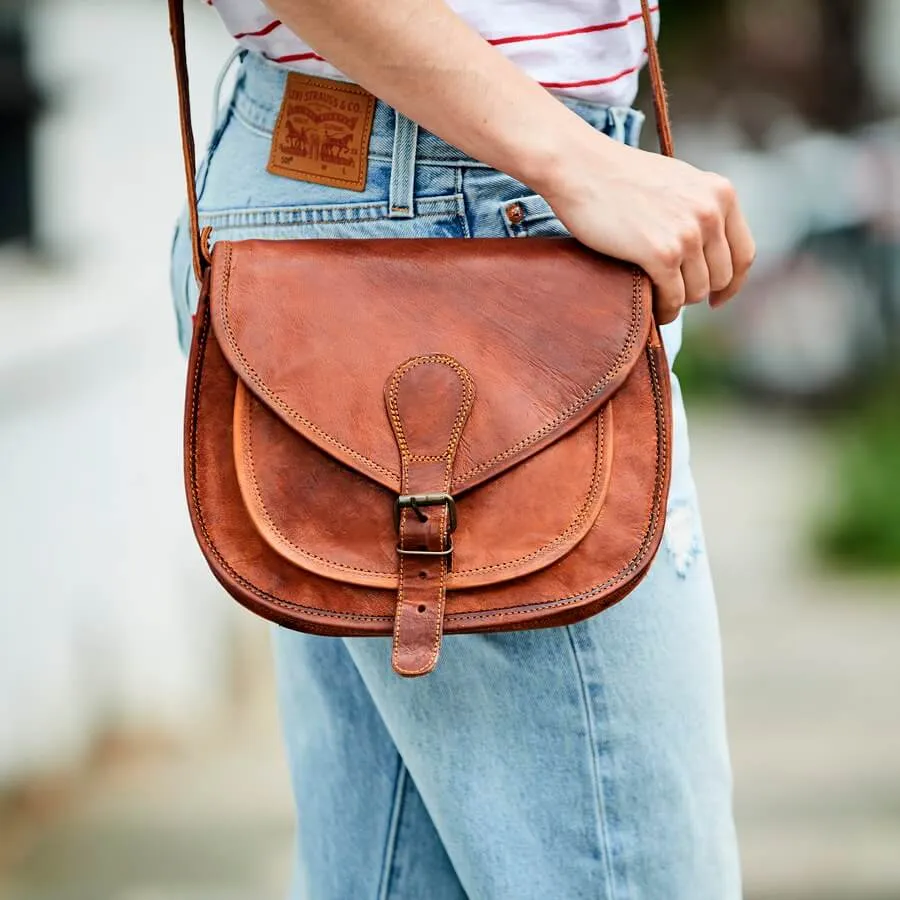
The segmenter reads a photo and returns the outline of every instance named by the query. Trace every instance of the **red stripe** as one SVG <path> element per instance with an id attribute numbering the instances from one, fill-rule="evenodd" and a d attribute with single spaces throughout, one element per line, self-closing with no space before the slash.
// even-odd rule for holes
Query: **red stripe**
<path id="1" fill-rule="evenodd" d="M 623 28 L 642 18 L 642 13 L 635 13 L 622 20 L 561 31 L 538 34 L 509 36 L 501 38 L 489 39 L 488 43 L 496 46 L 512 43 L 551 39 L 560 37 L 599 32 Z M 586 87 L 607 84 L 636 73 L 641 66 L 634 66 L 610 76 L 573 82 L 539 82 L 546 89 L 562 89 Z M 306 52 L 275 57 L 264 54 L 265 58 L 277 64 L 282 64 L 313 60 L 326 62 L 325 58 L 314 52 Z M 261 37 L 269 34 L 282 24 L 279 20 L 275 20 L 256 32 L 246 32 L 235 35 L 236 40 L 246 37 Z M 659 5 L 650 7 L 651 14 L 659 11 Z"/>
<path id="2" fill-rule="evenodd" d="M 511 43 L 542 40 L 574 35 L 599 32 L 626 27 L 642 18 L 642 13 L 635 13 L 623 20 L 587 26 L 561 31 L 538 34 L 509 36 L 500 38 L 489 39 L 489 43 L 496 46 Z M 658 12 L 659 5 L 650 8 L 651 13 Z"/>
<path id="3" fill-rule="evenodd" d="M 640 66 L 633 66 L 613 75 L 601 78 L 572 82 L 538 82 L 547 89 L 554 89 L 575 88 L 608 84 L 639 71 Z M 275 57 L 263 53 L 263 57 L 276 64 L 283 64 L 311 60 L 327 62 L 325 58 L 313 52 L 309 52 Z"/>
<path id="4" fill-rule="evenodd" d="M 314 59 L 315 60 L 325 62 L 325 58 L 313 52 L 293 54 L 278 57 L 274 57 L 264 54 L 265 58 L 272 62 L 281 64 Z"/>
<path id="5" fill-rule="evenodd" d="M 267 35 L 282 25 L 282 21 L 275 19 L 262 28 L 256 31 L 242 32 L 234 35 L 234 38 L 238 40 L 249 37 L 262 37 Z"/>
<path id="6" fill-rule="evenodd" d="M 622 20 L 592 25 L 561 31 L 528 35 L 518 35 L 489 39 L 488 43 L 497 46 L 512 43 L 552 39 L 560 37 L 599 32 L 623 28 L 642 18 L 642 13 L 635 13 Z M 280 20 L 274 20 L 259 30 L 239 33 L 233 36 L 238 40 L 249 37 L 262 37 L 267 35 L 283 24 Z M 659 11 L 659 5 L 650 8 L 651 14 Z M 206 1 L 212 6 L 212 0 Z"/>
<path id="7" fill-rule="evenodd" d="M 610 83 L 635 73 L 639 70 L 640 66 L 633 66 L 613 75 L 601 78 L 572 82 L 539 82 L 542 86 L 548 89 L 563 89 L 584 87 L 601 85 Z"/>

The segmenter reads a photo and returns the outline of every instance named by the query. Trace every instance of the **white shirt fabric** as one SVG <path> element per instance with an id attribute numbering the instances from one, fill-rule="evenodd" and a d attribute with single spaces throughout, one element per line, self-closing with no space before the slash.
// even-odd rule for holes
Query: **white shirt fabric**
<path id="1" fill-rule="evenodd" d="M 551 92 L 615 106 L 630 106 L 637 92 L 638 75 L 646 57 L 646 44 L 639 0 L 448 0 L 448 5 L 486 39 Z M 273 16 L 261 0 L 205 0 L 217 9 L 230 32 L 243 47 L 256 51 L 288 69 L 329 78 L 348 80 Z M 658 16 L 658 5 L 653 4 L 654 17 Z"/>

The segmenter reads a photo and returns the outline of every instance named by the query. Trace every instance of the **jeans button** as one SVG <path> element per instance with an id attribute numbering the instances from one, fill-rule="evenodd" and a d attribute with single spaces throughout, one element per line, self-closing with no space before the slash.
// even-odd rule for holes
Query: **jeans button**
<path id="1" fill-rule="evenodd" d="M 521 204 L 517 202 L 513 202 L 506 206 L 506 215 L 510 223 L 514 225 L 519 225 L 523 220 L 525 216 L 524 210 Z"/>

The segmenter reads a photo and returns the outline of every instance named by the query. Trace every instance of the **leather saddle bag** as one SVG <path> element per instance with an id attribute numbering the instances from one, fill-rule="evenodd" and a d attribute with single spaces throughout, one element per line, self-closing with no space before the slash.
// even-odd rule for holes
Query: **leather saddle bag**
<path id="1" fill-rule="evenodd" d="M 251 611 L 291 629 L 337 637 L 393 635 L 393 668 L 403 676 L 425 675 L 435 667 L 444 633 L 499 631 L 565 625 L 598 613 L 627 595 L 643 579 L 661 542 L 670 474 L 671 423 L 669 370 L 652 312 L 651 284 L 642 270 L 591 251 L 573 239 L 217 241 L 211 253 L 198 228 L 182 2 L 170 0 L 196 275 L 201 285 L 189 363 L 184 440 L 186 492 L 195 535 L 213 572 L 228 592 Z M 666 106 L 647 3 L 642 3 L 662 150 L 672 153 Z"/>

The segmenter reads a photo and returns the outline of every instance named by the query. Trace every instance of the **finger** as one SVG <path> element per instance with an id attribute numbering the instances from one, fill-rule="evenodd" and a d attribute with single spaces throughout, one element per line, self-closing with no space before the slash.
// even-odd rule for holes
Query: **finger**
<path id="1" fill-rule="evenodd" d="M 682 263 L 681 270 L 685 291 L 685 303 L 692 304 L 704 301 L 708 298 L 711 289 L 710 274 L 705 256 L 701 251 L 692 253 L 686 257 Z"/>
<path id="2" fill-rule="evenodd" d="M 666 324 L 676 319 L 685 301 L 685 286 L 680 267 L 666 267 L 655 273 L 649 273 L 654 285 L 654 313 L 657 323 L 661 325 Z"/>
<path id="3" fill-rule="evenodd" d="M 742 290 L 749 276 L 749 270 L 740 275 L 734 277 L 726 290 L 711 293 L 709 300 L 709 304 L 711 308 L 718 308 L 724 305 Z"/>
<path id="4" fill-rule="evenodd" d="M 710 293 L 714 294 L 724 290 L 730 285 L 734 277 L 734 265 L 724 223 L 722 223 L 715 234 L 709 239 L 704 247 L 704 254 L 709 275 L 710 287 Z"/>
<path id="5" fill-rule="evenodd" d="M 723 289 L 714 291 L 710 298 L 710 305 L 714 307 L 722 305 L 736 295 L 746 282 L 750 268 L 755 258 L 756 252 L 755 243 L 746 220 L 739 208 L 735 207 L 727 219 L 725 225 L 726 236 L 730 250 L 730 254 L 732 259 L 733 275 L 729 284 Z"/>

